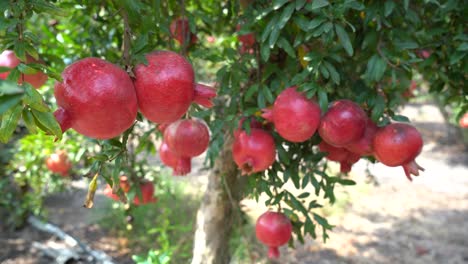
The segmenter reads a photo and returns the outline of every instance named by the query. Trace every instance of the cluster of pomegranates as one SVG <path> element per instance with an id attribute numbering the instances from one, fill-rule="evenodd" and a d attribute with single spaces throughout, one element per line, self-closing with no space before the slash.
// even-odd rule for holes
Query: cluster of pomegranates
<path id="1" fill-rule="evenodd" d="M 403 123 L 393 123 L 383 127 L 379 127 L 369 118 L 361 107 L 352 101 L 344 99 L 333 102 L 326 113 L 322 115 L 320 108 L 316 102 L 306 98 L 304 94 L 297 91 L 297 87 L 290 87 L 281 92 L 276 99 L 272 108 L 264 109 L 262 117 L 273 124 L 279 135 L 287 141 L 299 143 L 308 140 L 318 131 L 322 141 L 318 146 L 321 151 L 327 153 L 325 158 L 341 163 L 341 172 L 346 173 L 351 170 L 351 166 L 363 156 L 373 156 L 385 165 L 393 167 L 402 166 L 408 179 L 411 180 L 411 175 L 419 175 L 419 170 L 424 170 L 414 161 L 421 151 L 423 143 L 420 133 L 411 125 Z M 234 160 L 245 175 L 265 170 L 274 163 L 276 153 L 275 142 L 270 132 L 258 121 L 250 121 L 250 134 L 242 129 L 244 118 L 240 123 L 239 127 L 234 133 L 233 154 Z"/>
<path id="2" fill-rule="evenodd" d="M 134 195 L 133 204 L 138 205 L 153 203 L 157 202 L 157 198 L 154 197 L 154 186 L 152 182 L 148 181 L 143 181 L 139 183 L 139 189 L 141 193 L 141 198 L 138 194 Z M 131 186 L 126 175 L 121 175 L 119 181 L 119 186 L 121 190 L 125 193 L 129 193 Z M 107 185 L 104 191 L 105 195 L 116 201 L 120 200 L 118 195 L 113 193 L 112 187 L 109 185 Z"/>

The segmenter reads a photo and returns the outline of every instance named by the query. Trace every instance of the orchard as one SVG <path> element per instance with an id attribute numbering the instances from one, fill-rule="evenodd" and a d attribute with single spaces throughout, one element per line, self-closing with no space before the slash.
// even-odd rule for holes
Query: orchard
<path id="1" fill-rule="evenodd" d="M 281 247 L 296 247 L 308 239 L 328 241 L 334 225 L 318 209 L 335 204 L 338 190 L 353 188 L 356 182 L 350 175 L 356 162 L 364 162 L 399 168 L 392 176 L 406 178 L 409 186 L 415 178 L 425 177 L 425 164 L 416 162 L 424 147 L 423 135 L 399 109 L 410 101 L 424 96 L 433 98 L 456 137 L 467 143 L 468 111 L 466 1 L 432 1 L 276 0 L 136 1 L 128 0 L 82 1 L 11 0 L 0 2 L 0 141 L 4 144 L 0 148 L 0 215 L 10 227 L 21 228 L 30 216 L 46 217 L 42 209 L 46 195 L 67 189 L 75 181 L 86 182 L 88 193 L 80 198 L 86 210 L 96 210 L 95 196 L 100 193 L 126 211 L 131 226 L 135 211 L 167 206 L 160 199 L 170 181 L 190 183 L 194 160 L 204 158 L 203 167 L 208 170 L 207 184 L 196 215 L 185 216 L 181 211 L 179 218 L 193 217 L 193 248 L 190 256 L 181 259 L 173 252 L 163 258 L 195 263 L 230 263 L 233 253 L 228 243 L 246 217 L 239 202 L 246 197 L 262 201 L 265 208 L 254 221 L 255 237 L 264 246 L 261 258 L 279 259 Z M 172 177 L 161 177 L 167 167 Z M 155 228 L 162 223 L 156 219 L 150 223 Z"/>

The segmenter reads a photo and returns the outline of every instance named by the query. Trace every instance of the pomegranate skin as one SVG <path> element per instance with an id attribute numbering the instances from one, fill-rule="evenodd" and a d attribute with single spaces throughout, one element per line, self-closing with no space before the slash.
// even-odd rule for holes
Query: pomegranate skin
<path id="1" fill-rule="evenodd" d="M 164 140 L 172 151 L 179 157 L 193 157 L 197 156 L 201 154 L 207 149 L 209 142 L 209 131 L 205 123 L 198 119 L 183 119 L 170 124 L 164 131 Z"/>
<path id="2" fill-rule="evenodd" d="M 262 129 L 252 128 L 249 135 L 246 131 L 237 131 L 237 134 L 234 139 L 232 150 L 234 160 L 238 167 L 240 168 L 243 175 L 247 175 L 266 170 L 274 163 L 276 155 L 276 149 L 274 140 L 270 133 Z"/>
<path id="3" fill-rule="evenodd" d="M 323 116 L 319 126 L 319 133 L 322 139 L 332 145 L 339 147 L 343 147 L 352 142 L 360 139 L 364 135 L 367 119 L 368 119 L 365 112 L 355 103 L 349 100 L 344 99 L 335 101 L 330 107 L 326 114 Z"/>
<path id="4" fill-rule="evenodd" d="M 173 170 L 173 175 L 176 176 L 181 176 L 190 173 L 191 169 L 191 159 L 189 158 L 185 158 L 177 156 L 169 147 L 164 141 L 163 142 L 160 147 L 159 151 L 159 155 L 161 160 L 163 164 L 172 168 Z"/>
<path id="5" fill-rule="evenodd" d="M 269 252 L 268 254 L 269 258 L 279 258 L 279 252 L 278 247 L 283 245 L 287 243 L 291 237 L 292 233 L 292 225 L 289 219 L 283 214 L 279 212 L 275 212 L 267 211 L 258 218 L 255 226 L 256 236 L 259 241 L 269 247 Z"/>
<path id="6" fill-rule="evenodd" d="M 18 84 L 21 84 L 24 77 L 24 81 L 30 84 L 35 88 L 39 88 L 45 84 L 48 78 L 46 74 L 40 71 L 33 74 L 22 74 L 18 80 Z M 15 68 L 20 64 L 20 60 L 16 56 L 12 50 L 4 50 L 0 55 L 0 66 L 2 67 Z M 35 60 L 32 56 L 27 55 L 26 64 L 31 63 L 41 63 L 41 61 Z M 10 72 L 2 72 L 0 75 L 0 79 L 5 80 L 8 76 Z"/>
<path id="7" fill-rule="evenodd" d="M 313 136 L 319 126 L 321 114 L 321 110 L 317 103 L 308 99 L 301 93 L 297 92 L 296 87 L 294 86 L 283 90 L 276 99 L 272 109 L 264 109 L 262 117 L 274 123 L 276 129 L 281 136 L 285 139 L 292 142 L 304 142 Z"/>
<path id="8" fill-rule="evenodd" d="M 59 107 L 54 114 L 63 131 L 72 128 L 82 135 L 97 139 L 109 139 L 118 136 L 132 125 L 137 115 L 137 102 L 133 84 L 126 72 L 117 66 L 104 60 L 97 58 L 86 58 L 69 65 L 62 73 L 63 82 L 55 84 L 54 94 Z"/>
<path id="9" fill-rule="evenodd" d="M 62 176 L 67 176 L 72 166 L 71 162 L 69 160 L 66 152 L 64 151 L 57 151 L 57 152 L 53 154 L 49 157 L 46 160 L 46 165 L 49 170 Z"/>
<path id="10" fill-rule="evenodd" d="M 377 126 L 371 119 L 368 119 L 366 125 L 365 131 L 363 136 L 359 139 L 349 144 L 344 147 L 349 151 L 358 154 L 362 156 L 368 156 L 373 154 L 373 140 L 379 128 Z"/>
<path id="11" fill-rule="evenodd" d="M 170 25 L 170 31 L 173 38 L 178 41 L 179 44 L 182 45 L 193 44 L 197 42 L 197 38 L 196 35 L 190 32 L 189 23 L 188 19 L 184 18 L 180 18 L 173 20 Z M 185 43 L 189 41 L 190 39 L 190 43 Z"/>
<path id="12" fill-rule="evenodd" d="M 149 65 L 139 64 L 135 67 L 135 78 L 134 82 L 140 111 L 146 118 L 153 122 L 161 124 L 174 122 L 183 116 L 187 111 L 192 101 L 194 101 L 206 107 L 212 107 L 211 99 L 216 95 L 215 90 L 207 86 L 194 84 L 194 72 L 190 63 L 183 57 L 175 52 L 167 51 L 157 51 L 146 55 Z"/>
<path id="13" fill-rule="evenodd" d="M 238 35 L 238 39 L 244 49 L 248 49 L 253 47 L 255 45 L 256 39 L 254 34 L 252 33 L 248 33 L 246 34 Z M 236 31 L 238 32 L 241 30 L 241 26 L 239 23 L 236 27 Z"/>
<path id="14" fill-rule="evenodd" d="M 411 174 L 418 176 L 419 174 L 419 170 L 425 170 L 415 162 L 415 158 L 420 154 L 423 146 L 423 141 L 421 136 L 417 129 L 408 124 L 400 123 L 393 123 L 381 128 L 376 134 L 373 141 L 374 147 L 374 154 L 377 159 L 384 164 L 391 167 L 402 166 L 408 179 L 412 181 Z"/>
<path id="15" fill-rule="evenodd" d="M 320 151 L 322 152 L 326 152 L 327 154 L 325 157 L 329 160 L 337 162 L 341 163 L 340 164 L 340 171 L 343 173 L 347 173 L 351 171 L 351 166 L 355 163 L 360 159 L 360 155 L 358 154 L 353 153 L 344 148 L 336 147 L 327 143 L 323 140 L 318 146 Z"/>
<path id="16" fill-rule="evenodd" d="M 459 121 L 459 124 L 461 128 L 468 128 L 468 113 L 465 113 Z"/>

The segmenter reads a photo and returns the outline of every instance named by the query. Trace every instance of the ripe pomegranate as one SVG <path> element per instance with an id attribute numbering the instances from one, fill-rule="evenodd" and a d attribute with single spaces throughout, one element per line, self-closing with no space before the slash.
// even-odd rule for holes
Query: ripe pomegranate
<path id="1" fill-rule="evenodd" d="M 140 183 L 140 189 L 142 201 L 140 201 L 138 194 L 134 196 L 133 203 L 136 205 L 151 203 L 153 203 L 157 201 L 157 200 L 154 196 L 154 186 L 151 182 L 147 181 L 145 181 Z M 119 183 L 120 187 L 124 193 L 128 193 L 130 190 L 130 184 L 127 177 L 125 175 L 121 175 Z M 116 201 L 120 201 L 118 195 L 113 193 L 112 191 L 112 187 L 109 185 L 107 185 L 104 191 L 104 195 L 105 195 Z"/>
<path id="2" fill-rule="evenodd" d="M 426 59 L 430 57 L 432 53 L 432 51 L 428 49 L 421 49 L 423 50 L 419 50 L 416 52 L 418 56 L 419 57 L 423 59 Z"/>
<path id="3" fill-rule="evenodd" d="M 419 170 L 425 170 L 416 163 L 415 158 L 418 156 L 422 149 L 423 143 L 422 137 L 416 128 L 408 124 L 400 123 L 393 123 L 381 128 L 376 134 L 373 141 L 374 147 L 374 154 L 377 159 L 384 164 L 391 167 L 402 166 L 407 177 L 410 181 L 412 180 L 411 175 L 419 176 Z"/>
<path id="4" fill-rule="evenodd" d="M 283 90 L 276 99 L 272 109 L 263 109 L 262 117 L 274 123 L 276 129 L 281 136 L 287 140 L 293 142 L 303 142 L 311 138 L 319 126 L 321 113 L 320 107 L 313 101 L 308 99 L 301 93 L 297 91 L 295 86 Z"/>
<path id="5" fill-rule="evenodd" d="M 173 170 L 173 175 L 177 176 L 181 175 L 185 175 L 191 172 L 191 159 L 187 157 L 180 157 L 175 154 L 163 140 L 159 150 L 159 155 L 161 160 L 163 164 L 172 168 Z"/>
<path id="6" fill-rule="evenodd" d="M 459 121 L 459 123 L 460 127 L 464 128 L 468 128 L 468 113 L 465 113 Z"/>
<path id="7" fill-rule="evenodd" d="M 197 156 L 201 154 L 207 149 L 209 142 L 209 131 L 205 123 L 199 119 L 181 119 L 171 124 L 165 129 L 164 134 L 164 140 L 172 151 L 177 155 L 183 157 L 193 157 Z"/>
<path id="8" fill-rule="evenodd" d="M 268 169 L 275 161 L 276 153 L 275 143 L 273 138 L 270 133 L 262 129 L 256 128 L 251 128 L 249 135 L 246 131 L 236 130 L 232 150 L 234 161 L 241 170 L 243 175 L 247 175 Z"/>
<path id="9" fill-rule="evenodd" d="M 267 211 L 258 218 L 256 224 L 255 230 L 257 239 L 269 247 L 268 256 L 270 258 L 278 258 L 280 255 L 278 247 L 283 245 L 288 242 L 292 235 L 292 225 L 289 219 L 283 213 Z"/>
<path id="10" fill-rule="evenodd" d="M 60 150 L 53 154 L 49 157 L 46 160 L 46 165 L 49 170 L 55 173 L 57 173 L 63 176 L 67 176 L 70 169 L 71 169 L 72 165 L 68 158 L 66 151 Z"/>
<path id="11" fill-rule="evenodd" d="M 238 39 L 239 41 L 245 49 L 248 49 L 253 48 L 254 44 L 255 46 L 256 39 L 254 34 L 252 33 L 248 33 L 246 34 L 238 35 Z M 238 24 L 236 27 L 236 31 L 239 32 L 241 29 L 241 24 Z"/>
<path id="12" fill-rule="evenodd" d="M 337 162 L 341 163 L 340 164 L 340 171 L 343 173 L 347 173 L 351 171 L 351 166 L 355 163 L 360 159 L 360 155 L 355 153 L 353 153 L 344 148 L 334 146 L 329 144 L 324 141 L 322 141 L 318 146 L 321 152 L 326 152 L 327 154 L 325 157 L 329 160 Z"/>
<path id="13" fill-rule="evenodd" d="M 170 30 L 172 37 L 178 41 L 180 45 L 184 45 L 195 44 L 198 40 L 195 34 L 194 34 L 190 31 L 188 19 L 184 18 L 179 18 L 174 20 L 173 20 L 170 25 Z"/>
<path id="14" fill-rule="evenodd" d="M 167 51 L 158 51 L 145 55 L 149 65 L 141 64 L 137 65 L 135 69 L 135 74 L 136 78 L 134 81 L 140 111 L 148 119 L 156 123 L 170 123 L 176 121 L 184 115 L 193 101 L 198 104 L 207 107 L 214 106 L 211 100 L 216 94 L 214 89 L 201 84 L 195 84 L 194 79 L 194 72 L 190 63 L 183 57 L 175 52 Z"/>
<path id="15" fill-rule="evenodd" d="M 417 88 L 417 83 L 413 80 L 411 80 L 410 86 L 408 88 L 403 94 L 403 98 L 404 97 L 407 99 L 411 98 L 415 96 L 414 93 L 414 92 Z"/>
<path id="16" fill-rule="evenodd" d="M 117 66 L 104 60 L 97 58 L 85 58 L 74 63 L 68 66 L 62 74 L 63 82 L 56 83 L 54 93 L 59 108 L 54 114 L 60 124 L 63 132 L 72 127 L 79 133 L 92 138 L 99 139 L 109 139 L 118 136 L 132 125 L 137 115 L 137 101 L 133 84 L 126 72 Z"/>
<path id="17" fill-rule="evenodd" d="M 349 144 L 344 147 L 350 152 L 358 154 L 362 156 L 368 156 L 373 154 L 373 140 L 376 133 L 377 133 L 378 129 L 377 125 L 370 119 L 368 119 L 366 125 L 364 135 L 359 139 Z"/>
<path id="18" fill-rule="evenodd" d="M 367 119 L 368 119 L 365 112 L 355 103 L 349 100 L 344 99 L 342 100 L 338 100 L 332 103 L 326 114 L 323 116 L 319 126 L 319 133 L 322 139 L 328 143 L 337 147 L 343 147 L 352 142 L 360 139 L 364 135 Z"/>
<path id="19" fill-rule="evenodd" d="M 44 72 L 39 71 L 33 74 L 22 74 L 18 80 L 18 83 L 21 84 L 23 80 L 32 85 L 35 89 L 39 88 L 45 84 L 48 78 L 48 77 Z M 6 67 L 12 69 L 16 67 L 20 64 L 20 60 L 16 56 L 12 50 L 4 50 L 0 55 L 0 67 Z M 27 55 L 26 64 L 31 63 L 44 63 L 37 60 L 35 60 L 32 56 Z M 5 80 L 8 76 L 10 72 L 2 72 L 0 75 L 0 79 Z"/>

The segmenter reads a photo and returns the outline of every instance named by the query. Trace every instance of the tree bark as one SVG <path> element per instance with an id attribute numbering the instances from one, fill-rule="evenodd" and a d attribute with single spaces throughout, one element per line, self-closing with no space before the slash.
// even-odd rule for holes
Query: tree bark
<path id="1" fill-rule="evenodd" d="M 215 162 L 214 167 L 209 176 L 207 189 L 197 214 L 196 230 L 194 241 L 192 264 L 220 264 L 229 263 L 230 259 L 229 244 L 229 240 L 233 225 L 237 220 L 239 216 L 236 211 L 241 197 L 241 191 L 246 181 L 245 177 L 240 176 L 232 157 L 232 136 L 225 136 L 225 142 L 222 150 Z"/>

